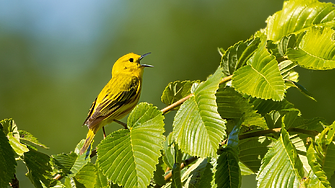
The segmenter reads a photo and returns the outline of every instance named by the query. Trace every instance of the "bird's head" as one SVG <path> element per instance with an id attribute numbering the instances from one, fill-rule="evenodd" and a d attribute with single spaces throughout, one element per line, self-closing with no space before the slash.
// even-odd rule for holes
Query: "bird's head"
<path id="1" fill-rule="evenodd" d="M 123 74 L 132 74 L 135 76 L 141 77 L 143 73 L 143 69 L 146 67 L 153 67 L 152 65 L 140 64 L 140 61 L 146 56 L 150 54 L 151 53 L 147 53 L 143 55 L 138 55 L 133 53 L 129 53 L 121 57 L 114 63 L 112 71 L 112 75 Z"/>

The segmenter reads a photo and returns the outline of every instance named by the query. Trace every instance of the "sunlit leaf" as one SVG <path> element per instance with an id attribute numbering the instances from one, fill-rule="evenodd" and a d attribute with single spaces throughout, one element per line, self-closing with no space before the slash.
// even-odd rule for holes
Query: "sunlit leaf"
<path id="1" fill-rule="evenodd" d="M 335 147 L 333 141 L 335 135 L 335 131 L 334 127 L 335 123 L 331 124 L 328 128 L 327 126 L 318 136 L 317 134 L 315 141 L 311 143 L 308 149 L 307 154 L 308 161 L 314 173 L 318 180 L 313 180 L 317 182 L 319 181 L 326 187 L 330 187 L 330 182 L 329 182 L 331 177 L 334 173 L 335 169 L 335 165 L 334 160 L 335 156 L 334 147 Z"/>
<path id="2" fill-rule="evenodd" d="M 292 81 L 297 82 L 298 82 L 298 73 L 293 70 L 293 68 L 297 66 L 297 64 L 290 60 L 285 60 L 283 61 L 282 61 L 278 64 L 279 70 L 283 78 L 283 79 Z"/>
<path id="3" fill-rule="evenodd" d="M 15 160 L 14 153 L 13 149 L 12 149 L 8 139 L 5 134 L 4 134 L 2 125 L 0 123 L 0 187 L 6 187 L 8 186 L 10 181 L 14 178 L 15 170 L 17 164 Z"/>
<path id="4" fill-rule="evenodd" d="M 27 146 L 19 142 L 19 140 L 12 136 L 12 133 L 8 133 L 7 137 L 8 137 L 9 142 L 11 146 L 16 153 L 17 155 L 22 156 L 24 153 L 29 151 L 29 150 Z"/>
<path id="5" fill-rule="evenodd" d="M 215 73 L 197 87 L 194 93 L 195 95 L 182 104 L 175 117 L 173 124 L 173 132 L 175 140 L 182 151 L 193 156 L 205 157 L 210 156 L 216 156 L 216 151 L 220 142 L 225 137 L 225 123 L 217 111 L 217 109 L 215 93 L 218 88 L 219 83 L 223 77 L 222 68 L 218 68 Z"/>
<path id="6" fill-rule="evenodd" d="M 322 162 L 318 160 L 318 153 L 315 149 L 313 142 L 312 142 L 309 147 L 307 153 L 307 157 L 310 165 L 313 171 L 313 172 L 317 177 L 322 184 L 326 187 L 331 187 L 330 184 L 329 180 L 327 180 L 327 177 L 325 173 L 322 168 L 322 165 L 319 163 Z"/>
<path id="7" fill-rule="evenodd" d="M 91 163 L 87 163 L 76 175 L 74 178 L 76 185 L 77 188 L 81 188 L 91 187 L 93 188 L 96 182 L 96 177 L 97 177 L 96 173 L 96 169 L 94 165 Z"/>
<path id="8" fill-rule="evenodd" d="M 333 29 L 326 27 L 313 27 L 308 29 L 306 34 L 303 37 L 297 48 L 292 49 L 288 49 L 287 55 L 291 59 L 297 62 L 301 66 L 309 69 L 318 70 L 324 70 L 331 69 L 335 68 L 335 55 L 334 57 L 335 52 L 334 31 Z"/>
<path id="9" fill-rule="evenodd" d="M 97 167 L 97 169 L 96 183 L 94 187 L 95 188 L 110 188 L 109 181 L 108 181 L 106 176 L 104 175 L 103 174 L 100 169 L 99 171 Z"/>
<path id="10" fill-rule="evenodd" d="M 335 9 L 332 3 L 322 3 L 315 0 L 292 0 L 288 1 L 284 1 L 284 5 L 282 10 L 277 12 L 271 16 L 267 20 L 267 26 L 265 30 L 266 35 L 268 40 L 278 41 L 286 35 L 293 33 L 297 33 L 305 31 L 308 28 L 314 26 L 329 26 L 331 27 L 335 25 L 335 20 L 334 22 L 335 14 Z"/>
<path id="11" fill-rule="evenodd" d="M 242 67 L 235 72 L 232 79 L 232 84 L 235 89 L 239 92 L 243 94 L 247 94 L 253 97 L 264 99 L 271 99 L 275 101 L 280 101 L 284 99 L 285 86 L 284 81 L 280 73 L 277 62 L 274 56 L 269 53 L 266 49 L 266 42 L 264 38 L 258 49 L 254 54 L 248 61 L 248 65 Z"/>
<path id="12" fill-rule="evenodd" d="M 141 103 L 135 107 L 128 118 L 127 124 L 128 128 L 116 131 L 107 136 L 98 146 L 98 155 L 97 162 L 98 166 L 107 177 L 115 183 L 123 186 L 124 187 L 145 187 L 149 184 L 161 153 L 160 151 L 163 147 L 164 135 L 163 137 L 164 125 L 162 112 L 152 105 L 145 103 Z"/>
<path id="13" fill-rule="evenodd" d="M 20 138 L 19 135 L 18 129 L 16 124 L 12 118 L 8 118 L 8 119 L 1 120 L 0 123 L 1 124 L 3 128 L 3 132 L 7 135 L 10 134 L 19 141 Z"/>
<path id="14" fill-rule="evenodd" d="M 304 171 L 302 163 L 299 158 L 296 150 L 289 137 L 289 135 L 286 130 L 282 128 L 281 134 L 279 139 L 274 143 L 273 147 L 269 149 L 262 161 L 262 164 L 259 172 L 257 176 L 258 183 L 258 187 L 300 187 L 300 182 L 304 176 Z"/>

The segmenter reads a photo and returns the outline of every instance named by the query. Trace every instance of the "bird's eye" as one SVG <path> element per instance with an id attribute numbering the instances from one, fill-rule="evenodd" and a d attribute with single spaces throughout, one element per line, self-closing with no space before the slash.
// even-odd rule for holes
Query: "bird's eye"
<path id="1" fill-rule="evenodd" d="M 132 62 L 135 60 L 132 58 L 130 58 L 129 61 Z"/>

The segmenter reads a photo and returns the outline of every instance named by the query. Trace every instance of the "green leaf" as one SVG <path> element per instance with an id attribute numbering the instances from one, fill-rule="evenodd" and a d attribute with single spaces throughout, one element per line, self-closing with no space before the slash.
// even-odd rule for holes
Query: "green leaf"
<path id="1" fill-rule="evenodd" d="M 86 157 L 85 155 L 79 155 L 79 152 L 83 145 L 84 145 L 85 141 L 85 139 L 82 139 L 77 145 L 75 149 L 75 153 L 77 156 L 77 157 L 73 165 L 70 170 L 71 174 L 75 175 L 78 172 L 88 163 L 90 162 L 90 157 Z"/>
<path id="2" fill-rule="evenodd" d="M 20 143 L 20 138 L 18 130 L 16 125 L 13 119 L 9 118 L 11 119 L 5 119 L 0 121 L 1 126 L 2 125 L 4 133 L 6 134 L 10 144 L 13 149 L 16 153 L 17 155 L 22 156 L 24 152 L 28 152 L 29 150 L 26 145 Z"/>
<path id="3" fill-rule="evenodd" d="M 28 141 L 34 144 L 44 148 L 47 149 L 49 148 L 45 145 L 39 142 L 32 134 L 28 132 L 23 130 L 19 130 L 20 140 L 23 140 Z"/>
<path id="4" fill-rule="evenodd" d="M 20 137 L 19 138 L 19 134 L 16 123 L 14 121 L 12 118 L 8 118 L 8 119 L 1 120 L 0 123 L 1 124 L 3 128 L 3 133 L 4 131 L 5 135 L 11 134 L 14 137 L 19 141 Z"/>
<path id="5" fill-rule="evenodd" d="M 285 125 L 286 128 L 298 128 L 303 129 L 317 131 L 314 133 L 320 132 L 324 129 L 322 124 L 320 123 L 322 120 L 321 118 L 315 117 L 317 118 L 306 119 L 302 118 L 299 111 L 290 111 L 284 115 L 282 120 Z"/>
<path id="6" fill-rule="evenodd" d="M 74 174 L 70 171 L 78 156 L 74 153 L 72 152 L 69 154 L 60 154 L 54 155 L 52 156 L 53 160 L 56 165 L 56 167 L 60 170 L 61 170 L 62 175 L 65 176 L 68 174 Z"/>
<path id="7" fill-rule="evenodd" d="M 162 97 L 161 95 L 161 100 L 164 104 L 169 105 L 170 105 L 179 100 L 185 97 L 191 93 L 191 88 L 194 83 L 198 83 L 201 81 L 191 81 L 187 80 L 185 81 L 180 81 L 170 82 L 166 87 L 163 92 Z M 179 107 L 174 108 L 177 110 Z"/>
<path id="8" fill-rule="evenodd" d="M 182 188 L 181 181 L 181 168 L 182 156 L 182 152 L 178 149 L 178 145 L 176 143 L 175 146 L 175 155 L 174 160 L 175 158 L 174 164 L 172 170 L 172 180 L 171 187 L 174 188 Z"/>
<path id="9" fill-rule="evenodd" d="M 329 26 L 331 27 L 335 25 L 334 19 L 335 17 L 335 9 L 332 3 L 321 3 L 316 0 L 290 0 L 285 2 L 282 10 L 277 12 L 266 20 L 268 26 L 264 29 L 268 40 L 273 40 L 271 41 L 277 42 L 283 37 L 289 34 L 295 33 L 299 33 L 304 31 L 310 27 L 315 26 Z"/>
<path id="10" fill-rule="evenodd" d="M 8 186 L 10 181 L 14 178 L 15 170 L 17 163 L 16 163 L 13 149 L 12 149 L 8 139 L 4 133 L 2 124 L 0 124 L 0 187 L 6 187 Z"/>
<path id="11" fill-rule="evenodd" d="M 193 156 L 205 157 L 210 156 L 216 156 L 216 151 L 220 142 L 225 137 L 225 123 L 217 111 L 217 107 L 215 93 L 222 78 L 223 77 L 222 68 L 218 68 L 216 72 L 205 81 L 200 84 L 195 90 L 194 95 L 182 104 L 175 117 L 173 124 L 173 134 L 175 140 L 182 151 Z"/>
<path id="12" fill-rule="evenodd" d="M 219 156 L 217 163 L 215 175 L 215 183 L 218 185 L 216 186 L 222 188 L 226 187 L 230 188 L 232 187 L 236 187 L 236 188 L 240 187 L 241 179 L 241 173 L 238 162 L 238 155 L 235 150 L 231 147 L 227 147 L 222 150 L 222 152 Z"/>
<path id="13" fill-rule="evenodd" d="M 307 97 L 315 101 L 316 103 L 316 100 L 309 91 L 300 84 L 296 82 L 292 81 L 287 81 L 286 84 L 287 86 L 291 86 L 296 88 L 303 94 Z"/>
<path id="14" fill-rule="evenodd" d="M 241 173 L 242 176 L 251 175 L 251 174 L 255 174 L 255 172 L 254 172 L 240 161 L 239 162 L 239 166 Z"/>
<path id="15" fill-rule="evenodd" d="M 280 73 L 277 62 L 274 56 L 269 53 L 266 49 L 266 42 L 264 38 L 258 49 L 254 54 L 248 61 L 248 65 L 242 67 L 235 72 L 232 79 L 232 84 L 235 89 L 240 93 L 247 94 L 253 97 L 264 99 L 271 99 L 275 101 L 280 101 L 284 99 L 285 86 L 284 81 Z"/>
<path id="16" fill-rule="evenodd" d="M 163 160 L 167 166 L 171 169 L 172 169 L 175 161 L 175 144 L 173 138 L 173 132 L 170 132 L 166 139 L 164 143 L 163 156 Z M 182 158 L 183 161 L 191 157 L 189 154 L 183 153 Z"/>
<path id="17" fill-rule="evenodd" d="M 197 185 L 198 185 L 197 187 L 205 188 L 209 188 L 214 187 L 216 186 L 214 181 L 214 177 L 213 170 L 212 172 L 213 167 L 211 163 L 206 161 L 207 160 L 202 161 L 207 163 L 206 164 L 204 171 L 203 169 L 203 175 L 202 173 L 201 179 Z M 213 181 L 213 185 L 212 183 Z"/>
<path id="18" fill-rule="evenodd" d="M 90 163 L 87 163 L 76 175 L 74 178 L 76 185 L 77 188 L 84 187 L 82 188 L 90 187 L 94 187 L 94 186 L 96 182 L 96 177 L 97 177 L 96 173 L 96 169 L 94 165 Z"/>
<path id="19" fill-rule="evenodd" d="M 290 60 L 286 60 L 282 61 L 278 64 L 279 70 L 283 78 L 283 79 L 298 82 L 298 73 L 293 70 L 297 65 L 296 63 Z"/>
<path id="20" fill-rule="evenodd" d="M 105 138 L 98 146 L 97 162 L 98 166 L 105 175 L 116 184 L 126 187 L 145 187 L 149 184 L 161 153 L 160 151 L 163 147 L 164 135 L 163 137 L 164 125 L 162 112 L 152 105 L 145 103 L 139 103 L 129 115 L 127 123 L 128 129 L 119 130 L 112 133 Z"/>
<path id="21" fill-rule="evenodd" d="M 308 160 L 306 156 L 307 148 L 306 150 L 306 145 L 304 141 L 305 139 L 306 141 L 306 136 L 302 134 L 295 134 L 290 136 L 290 139 L 292 143 L 296 149 L 299 157 L 303 165 L 304 171 L 306 173 L 310 171 L 311 169 L 310 164 L 309 166 Z"/>
<path id="22" fill-rule="evenodd" d="M 240 118 L 243 116 L 244 121 L 242 125 L 255 125 L 263 128 L 267 128 L 266 122 L 265 122 L 264 118 L 253 109 L 253 105 L 249 103 L 248 99 L 247 99 L 243 97 L 231 87 L 226 87 L 222 85 L 220 85 L 219 89 L 216 94 L 216 98 L 218 109 L 218 111 L 222 118 Z"/>
<path id="23" fill-rule="evenodd" d="M 239 152 L 238 147 L 239 139 L 238 134 L 239 136 L 240 127 L 243 120 L 242 117 L 230 133 L 228 139 L 227 145 L 223 148 L 218 151 L 219 155 L 217 162 L 215 176 L 215 182 L 218 188 L 219 187 L 240 187 L 241 181 L 241 171 L 239 167 L 239 161 L 238 156 Z"/>
<path id="24" fill-rule="evenodd" d="M 266 154 L 262 161 L 262 164 L 259 172 L 257 176 L 258 183 L 258 187 L 300 187 L 300 182 L 304 176 L 304 171 L 302 163 L 299 158 L 296 150 L 289 137 L 289 135 L 285 128 L 282 128 L 281 134 L 279 139 L 275 142 L 273 146 Z"/>
<path id="25" fill-rule="evenodd" d="M 220 64 L 223 69 L 224 74 L 228 76 L 233 74 L 235 70 L 236 70 L 247 63 L 246 62 L 253 54 L 256 50 L 260 42 L 260 38 L 254 38 L 256 39 L 251 39 L 247 41 L 243 42 L 244 41 L 240 41 L 227 49 L 222 55 L 221 64 Z"/>
<path id="26" fill-rule="evenodd" d="M 331 187 L 330 184 L 329 180 L 327 180 L 327 177 L 325 173 L 322 168 L 322 166 L 318 160 L 318 152 L 315 150 L 313 142 L 312 142 L 309 147 L 307 153 L 307 157 L 310 165 L 313 171 L 313 172 L 317 177 L 322 184 L 326 187 Z"/>
<path id="27" fill-rule="evenodd" d="M 49 156 L 43 153 L 37 151 L 30 147 L 29 148 L 29 152 L 24 153 L 24 157 L 23 159 L 27 167 L 28 171 L 26 175 L 34 185 L 35 187 L 42 188 L 43 184 L 48 187 L 49 186 L 52 179 L 52 174 L 51 176 L 52 169 Z"/>
<path id="28" fill-rule="evenodd" d="M 308 29 L 306 34 L 302 38 L 297 48 L 292 49 L 288 49 L 287 54 L 290 59 L 295 61 L 301 66 L 309 69 L 318 70 L 326 70 L 335 68 L 335 55 L 334 30 L 330 28 L 326 27 L 313 27 Z"/>
<path id="29" fill-rule="evenodd" d="M 77 145 L 74 152 L 67 154 L 61 153 L 63 154 L 52 155 L 52 160 L 55 165 L 55 167 L 59 170 L 58 174 L 59 173 L 63 176 L 64 176 L 71 178 L 67 181 L 72 181 L 70 182 L 75 183 L 73 179 L 72 178 L 86 165 L 90 162 L 90 157 L 86 157 L 85 155 L 78 155 L 80 150 L 83 145 L 85 141 L 83 138 Z"/>
<path id="30" fill-rule="evenodd" d="M 285 99 L 281 101 L 264 100 L 262 99 L 251 98 L 250 101 L 254 106 L 254 109 L 256 109 L 258 113 L 264 115 L 272 111 L 276 111 L 289 110 L 294 109 L 294 105 Z"/>
<path id="31" fill-rule="evenodd" d="M 17 155 L 22 156 L 24 153 L 29 151 L 29 150 L 26 145 L 23 144 L 19 142 L 19 140 L 14 137 L 13 137 L 11 133 L 8 133 L 7 137 L 8 137 L 9 142 L 11 146 L 16 153 Z"/>
<path id="32" fill-rule="evenodd" d="M 269 146 L 272 142 L 267 137 L 263 136 L 261 137 L 256 137 L 245 139 L 239 140 L 239 160 L 240 162 L 254 173 L 258 172 L 259 169 L 261 165 L 261 160 L 265 155 L 268 152 Z"/>
<path id="33" fill-rule="evenodd" d="M 106 176 L 103 174 L 101 170 L 97 170 L 100 168 L 97 168 L 96 184 L 95 184 L 94 188 L 110 188 L 109 181 L 108 181 Z"/>
<path id="34" fill-rule="evenodd" d="M 181 178 L 181 180 L 183 183 L 183 187 L 200 187 L 202 188 L 206 186 L 207 185 L 208 188 L 210 184 L 210 180 L 212 179 L 212 177 L 208 175 L 212 175 L 212 173 L 210 168 L 207 168 L 208 163 L 206 158 L 200 158 L 188 168 L 187 169 L 183 174 Z M 202 182 L 204 181 L 204 177 L 202 176 L 206 176 L 207 180 L 207 184 L 206 182 Z M 205 174 L 206 169 L 209 174 Z"/>
<path id="35" fill-rule="evenodd" d="M 164 178 L 165 173 L 163 167 L 164 163 L 162 159 L 163 158 L 162 155 L 159 159 L 159 163 L 156 166 L 156 171 L 154 172 L 154 176 L 153 178 L 156 184 L 157 185 L 161 186 L 165 184 L 166 182 Z"/>
<path id="36" fill-rule="evenodd" d="M 308 161 L 313 171 L 313 172 L 318 179 L 316 182 L 318 181 L 324 185 L 326 187 L 330 187 L 330 185 L 329 181 L 331 177 L 334 173 L 335 167 L 334 159 L 335 155 L 334 149 L 335 147 L 333 141 L 335 134 L 334 128 L 335 124 L 335 121 L 333 124 L 328 127 L 327 127 L 317 136 L 316 137 L 315 141 L 311 143 L 308 149 L 307 154 Z"/>

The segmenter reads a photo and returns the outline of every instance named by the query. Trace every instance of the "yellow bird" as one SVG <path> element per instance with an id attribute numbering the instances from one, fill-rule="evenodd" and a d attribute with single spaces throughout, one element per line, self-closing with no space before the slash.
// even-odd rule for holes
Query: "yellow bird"
<path id="1" fill-rule="evenodd" d="M 151 53 L 147 53 L 141 56 L 133 53 L 130 53 L 123 56 L 116 61 L 113 66 L 112 71 L 112 77 L 96 98 L 92 105 L 88 115 L 84 123 L 89 129 L 86 139 L 85 143 L 80 151 L 80 156 L 84 153 L 90 145 L 97 131 L 107 124 L 120 119 L 127 115 L 135 107 L 139 100 L 140 96 L 142 81 L 143 71 L 145 67 L 154 67 L 150 65 L 140 64 L 140 62 L 144 57 Z"/>

